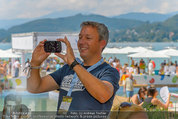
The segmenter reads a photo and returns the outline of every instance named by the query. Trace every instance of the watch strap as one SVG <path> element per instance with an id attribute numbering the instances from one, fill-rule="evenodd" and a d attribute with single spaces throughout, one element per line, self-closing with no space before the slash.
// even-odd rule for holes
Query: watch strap
<path id="1" fill-rule="evenodd" d="M 71 70 L 72 69 L 77 65 L 79 64 L 76 59 L 75 59 L 70 66 Z"/>

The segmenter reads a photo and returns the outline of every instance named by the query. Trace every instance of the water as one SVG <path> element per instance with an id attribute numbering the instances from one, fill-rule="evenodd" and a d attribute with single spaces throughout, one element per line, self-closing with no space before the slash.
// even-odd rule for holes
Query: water
<path id="1" fill-rule="evenodd" d="M 3 49 L 4 50 L 12 48 L 12 44 L 10 43 L 0 43 L 0 49 Z"/>
<path id="2" fill-rule="evenodd" d="M 178 49 L 178 42 L 127 42 L 125 43 L 110 43 L 106 46 L 109 47 L 117 47 L 117 48 L 129 46 L 132 47 L 136 47 L 140 46 L 145 47 L 152 47 L 152 50 L 158 51 L 156 50 L 161 50 L 167 47 L 176 47 L 174 48 Z"/>
<path id="3" fill-rule="evenodd" d="M 117 47 L 117 48 L 129 46 L 132 47 L 142 46 L 143 47 L 152 47 L 152 50 L 156 50 L 154 51 L 165 49 L 165 47 L 174 47 L 178 49 L 178 42 L 159 42 L 161 43 L 155 42 L 156 43 L 148 42 L 130 42 L 126 43 L 110 43 L 106 46 L 109 47 Z M 127 55 L 119 54 L 115 55 L 117 54 L 103 54 L 103 58 L 104 56 L 107 59 L 112 56 L 113 58 L 115 57 L 119 59 L 120 59 L 121 64 L 124 65 L 124 63 L 128 63 L 128 60 L 130 65 L 131 61 L 129 60 L 128 59 Z M 160 68 L 160 64 L 165 60 L 169 61 L 169 59 L 161 58 L 152 58 L 152 60 L 154 60 L 156 64 L 156 66 L 155 70 L 159 70 Z M 10 48 L 12 47 L 11 43 L 0 43 L 0 49 L 1 49 L 5 50 Z M 31 53 L 30 55 L 29 53 L 25 55 L 25 60 L 26 62 L 27 58 L 31 59 Z M 178 62 L 178 57 L 171 57 L 171 61 L 175 62 L 177 60 Z M 139 62 L 140 60 L 140 58 L 134 58 L 135 61 Z M 149 60 L 144 58 L 144 60 L 147 64 L 148 61 Z M 79 56 L 79 54 L 76 54 L 76 56 Z"/>
<path id="4" fill-rule="evenodd" d="M 3 110 L 4 102 L 5 95 L 6 96 L 10 94 L 13 94 L 19 96 L 17 97 L 21 97 L 22 101 L 21 104 L 23 104 L 27 106 L 31 111 L 52 111 L 56 112 L 57 106 L 57 100 L 55 99 L 50 99 L 48 93 L 32 94 L 26 91 L 20 91 L 11 90 L 7 91 L 3 91 L 2 95 L 0 95 L 0 113 Z"/>

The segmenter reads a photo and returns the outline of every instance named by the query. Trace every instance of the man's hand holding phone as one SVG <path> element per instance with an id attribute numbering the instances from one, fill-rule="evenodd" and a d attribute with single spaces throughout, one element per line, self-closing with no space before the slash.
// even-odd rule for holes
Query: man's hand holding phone
<path id="1" fill-rule="evenodd" d="M 32 56 L 31 65 L 34 66 L 40 66 L 43 61 L 52 53 L 56 53 L 54 54 L 56 55 L 64 60 L 67 64 L 71 65 L 74 60 L 75 60 L 75 56 L 74 55 L 73 50 L 70 43 L 67 38 L 66 36 L 64 39 L 57 39 L 57 41 L 50 41 L 44 40 L 40 42 L 33 52 Z M 66 52 L 66 54 L 65 55 L 61 54 L 62 48 L 61 42 L 65 43 L 66 47 L 67 47 Z"/>
<path id="2" fill-rule="evenodd" d="M 44 43 L 48 40 L 44 40 L 40 42 L 35 49 L 32 54 L 32 58 L 31 63 L 32 66 L 40 66 L 43 61 L 51 54 L 46 52 L 45 53 L 44 47 Z"/>
<path id="3" fill-rule="evenodd" d="M 64 61 L 65 62 L 69 65 L 73 64 L 72 63 L 75 59 L 75 58 L 72 47 L 71 46 L 71 45 L 66 36 L 65 35 L 64 39 L 58 39 L 56 40 L 64 43 L 65 43 L 66 47 L 66 54 L 64 55 L 59 53 L 55 53 L 55 55 L 56 55 L 63 59 Z"/>

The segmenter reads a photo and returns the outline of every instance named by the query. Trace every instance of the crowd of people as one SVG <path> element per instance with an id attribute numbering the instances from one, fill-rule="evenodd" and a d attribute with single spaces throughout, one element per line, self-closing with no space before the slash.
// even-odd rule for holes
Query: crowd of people
<path id="1" fill-rule="evenodd" d="M 160 70 L 155 70 L 156 66 L 156 63 L 152 60 L 150 59 L 148 64 L 146 65 L 145 61 L 142 59 L 140 59 L 139 63 L 135 60 L 131 58 L 131 62 L 130 67 L 128 63 L 125 63 L 122 67 L 122 63 L 121 65 L 120 60 L 115 57 L 114 60 L 111 56 L 108 60 L 106 59 L 104 60 L 108 63 L 113 67 L 117 69 L 120 73 L 120 75 L 125 74 L 127 74 L 131 72 L 133 74 L 146 74 L 150 75 L 154 74 L 161 75 L 173 75 L 178 74 L 178 65 L 176 60 L 174 63 L 172 61 L 168 62 L 167 63 L 165 59 L 164 62 L 160 64 Z"/>
<path id="2" fill-rule="evenodd" d="M 12 88 L 12 80 L 11 82 L 10 78 L 15 78 L 19 77 L 22 73 L 23 72 L 22 65 L 23 64 L 21 64 L 19 59 L 15 59 L 14 63 L 10 57 L 8 61 L 1 59 L 0 60 L 0 93 L 2 93 L 2 90 L 7 90 Z M 64 63 L 62 62 L 57 58 L 50 58 L 52 57 L 49 58 L 43 62 L 42 67 L 41 65 L 41 70 L 43 70 L 47 72 L 52 72 L 56 70 L 57 70 L 62 67 Z M 25 63 L 25 68 L 28 67 L 29 67 L 30 63 L 30 59 L 26 59 L 28 60 Z M 24 71 L 25 75 L 27 75 L 28 71 Z"/>
<path id="3" fill-rule="evenodd" d="M 12 81 L 7 79 L 9 78 L 7 77 L 12 77 L 12 68 L 14 68 L 16 72 L 16 77 L 18 73 L 16 67 L 17 69 L 17 62 L 15 62 L 20 60 L 17 59 L 14 63 L 13 65 L 11 59 L 7 60 L 9 61 L 3 60 L 0 59 L 0 94 L 2 94 L 2 90 L 7 90 L 12 88 Z M 20 65 L 18 65 L 19 67 L 20 69 Z"/>
<path id="4" fill-rule="evenodd" d="M 161 65 L 160 71 L 159 69 L 159 74 L 162 75 L 173 75 L 177 74 L 178 70 L 178 65 L 176 60 L 175 63 L 171 62 L 171 60 L 168 64 L 165 59 L 163 63 L 161 63 L 160 67 Z"/>

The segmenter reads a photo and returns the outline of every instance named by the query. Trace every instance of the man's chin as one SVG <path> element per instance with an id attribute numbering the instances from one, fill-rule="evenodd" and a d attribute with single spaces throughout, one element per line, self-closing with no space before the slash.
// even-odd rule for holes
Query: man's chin
<path id="1" fill-rule="evenodd" d="M 80 57 L 85 60 L 88 58 L 87 55 L 84 55 L 80 54 Z"/>

